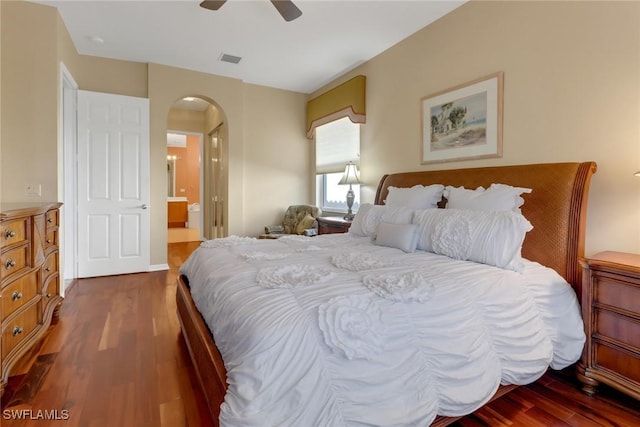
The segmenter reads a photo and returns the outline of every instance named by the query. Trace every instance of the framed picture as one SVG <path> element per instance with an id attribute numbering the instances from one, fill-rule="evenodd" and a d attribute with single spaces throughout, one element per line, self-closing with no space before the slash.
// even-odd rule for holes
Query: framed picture
<path id="1" fill-rule="evenodd" d="M 421 98 L 422 124 L 422 164 L 483 158 L 502 157 L 503 76 L 503 71 Z"/>

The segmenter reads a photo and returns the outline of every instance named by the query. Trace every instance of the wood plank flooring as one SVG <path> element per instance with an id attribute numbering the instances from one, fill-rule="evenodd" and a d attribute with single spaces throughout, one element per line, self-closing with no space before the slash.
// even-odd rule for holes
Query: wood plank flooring
<path id="1" fill-rule="evenodd" d="M 182 337 L 175 311 L 175 282 L 178 267 L 200 242 L 170 243 L 168 253 L 169 271 L 77 280 L 69 290 L 60 311 L 60 318 L 44 339 L 14 372 L 1 401 L 0 425 L 10 427 L 78 426 L 83 427 L 209 427 L 211 423 Z M 516 390 L 453 424 L 463 426 L 640 426 L 640 403 L 605 387 L 596 397 L 588 397 L 580 392 L 571 377 L 566 374 L 547 373 L 539 382 Z"/>

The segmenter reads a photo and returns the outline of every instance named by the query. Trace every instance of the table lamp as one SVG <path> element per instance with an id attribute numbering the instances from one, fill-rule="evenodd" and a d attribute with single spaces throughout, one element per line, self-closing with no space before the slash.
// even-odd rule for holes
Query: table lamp
<path id="1" fill-rule="evenodd" d="M 344 219 L 350 221 L 354 218 L 354 214 L 352 212 L 352 207 L 355 199 L 355 195 L 351 185 L 355 184 L 359 184 L 358 171 L 356 165 L 350 162 L 346 165 L 344 173 L 341 179 L 338 184 L 341 185 L 349 185 L 349 189 L 346 197 L 348 209 L 348 213 L 344 217 Z"/>

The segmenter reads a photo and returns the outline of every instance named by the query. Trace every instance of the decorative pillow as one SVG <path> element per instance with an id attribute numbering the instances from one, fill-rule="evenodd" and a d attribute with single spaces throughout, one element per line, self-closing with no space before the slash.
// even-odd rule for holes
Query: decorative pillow
<path id="1" fill-rule="evenodd" d="M 374 243 L 381 246 L 385 246 L 399 249 L 410 254 L 416 250 L 418 236 L 417 232 L 418 226 L 415 224 L 396 224 L 383 222 L 379 224 L 376 237 Z"/>
<path id="2" fill-rule="evenodd" d="M 315 219 L 312 215 L 308 214 L 306 214 L 300 221 L 296 227 L 296 230 L 295 230 L 297 234 L 303 234 L 306 229 L 312 228 L 313 225 L 315 221 Z"/>
<path id="3" fill-rule="evenodd" d="M 366 236 L 363 231 L 362 226 L 364 219 L 368 214 L 369 210 L 375 205 L 368 203 L 361 203 L 358 210 L 347 233 L 359 236 Z"/>
<path id="4" fill-rule="evenodd" d="M 401 188 L 390 186 L 388 189 L 388 194 L 384 205 L 394 207 L 404 206 L 416 209 L 420 209 L 435 208 L 442 198 L 444 190 L 444 186 L 440 184 L 428 185 L 430 186 L 416 185 L 410 188 Z"/>
<path id="5" fill-rule="evenodd" d="M 413 221 L 418 227 L 417 248 L 423 250 L 447 256 L 456 259 L 473 261 L 519 272 L 524 268 L 521 256 L 521 249 L 526 233 L 533 228 L 529 221 L 521 214 L 511 211 L 481 211 L 450 209 L 429 209 L 415 212 Z"/>
<path id="6" fill-rule="evenodd" d="M 474 190 L 465 189 L 464 187 L 458 187 L 446 186 L 444 194 L 447 199 L 447 204 L 446 208 L 451 209 L 484 210 L 487 211 L 505 211 L 510 210 L 520 213 L 520 207 L 524 204 L 524 200 L 520 195 L 524 193 L 531 193 L 532 189 L 518 187 L 514 187 L 502 184 L 492 184 L 486 191 L 482 186 Z"/>
<path id="7" fill-rule="evenodd" d="M 414 209 L 404 206 L 396 207 L 392 207 L 384 205 L 380 205 L 362 204 L 359 209 L 355 217 L 349 230 L 349 233 L 362 236 L 375 237 L 380 223 L 385 222 L 397 224 L 410 224 L 412 220 Z"/>

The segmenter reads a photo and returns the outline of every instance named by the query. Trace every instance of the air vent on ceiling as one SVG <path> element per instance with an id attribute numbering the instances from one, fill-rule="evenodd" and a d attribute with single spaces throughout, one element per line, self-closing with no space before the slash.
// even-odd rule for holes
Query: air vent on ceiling
<path id="1" fill-rule="evenodd" d="M 241 60 L 243 58 L 236 56 L 232 55 L 223 53 L 220 58 L 220 61 L 225 62 L 233 63 L 234 64 L 238 64 Z"/>

